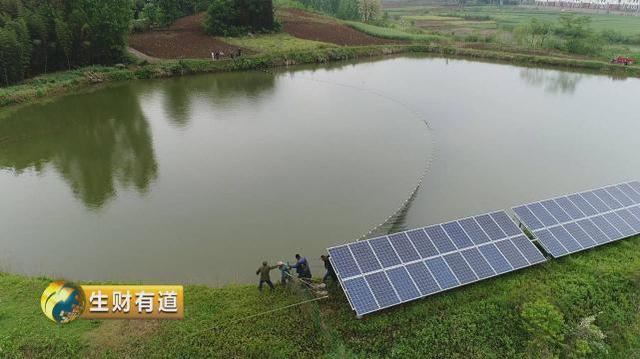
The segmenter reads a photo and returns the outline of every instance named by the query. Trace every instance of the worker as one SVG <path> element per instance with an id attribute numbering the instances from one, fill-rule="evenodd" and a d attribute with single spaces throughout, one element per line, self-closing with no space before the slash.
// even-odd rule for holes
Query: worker
<path id="1" fill-rule="evenodd" d="M 278 269 L 280 270 L 281 274 L 281 282 L 282 286 L 286 286 L 288 282 L 289 282 L 291 278 L 290 269 L 291 268 L 288 262 L 286 263 L 280 261 L 278 262 L 277 263 Z"/>
<path id="2" fill-rule="evenodd" d="M 298 275 L 298 278 L 302 278 L 311 279 L 312 275 L 311 274 L 310 268 L 307 260 L 305 257 L 301 257 L 299 253 L 295 255 L 296 260 L 296 264 L 290 267 L 295 268 Z"/>
<path id="3" fill-rule="evenodd" d="M 267 261 L 263 261 L 262 266 L 256 271 L 256 275 L 260 275 L 259 287 L 259 291 L 262 292 L 263 284 L 266 283 L 270 287 L 270 291 L 274 289 L 274 286 L 270 279 L 270 271 L 278 266 L 269 266 Z"/>
<path id="4" fill-rule="evenodd" d="M 321 255 L 321 258 L 324 263 L 325 269 L 326 269 L 326 273 L 323 278 L 323 282 L 327 283 L 326 282 L 329 277 L 333 279 L 334 282 L 337 282 L 337 276 L 334 270 L 331 262 L 328 255 Z"/>

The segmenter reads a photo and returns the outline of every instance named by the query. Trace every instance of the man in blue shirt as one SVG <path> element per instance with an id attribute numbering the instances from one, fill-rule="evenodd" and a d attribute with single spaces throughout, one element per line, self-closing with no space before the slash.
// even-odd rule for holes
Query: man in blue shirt
<path id="1" fill-rule="evenodd" d="M 296 254 L 295 257 L 297 261 L 296 264 L 291 266 L 291 267 L 296 269 L 296 273 L 298 274 L 298 278 L 311 279 L 312 275 L 311 274 L 310 268 L 307 260 L 305 257 L 301 257 L 300 254 Z"/>

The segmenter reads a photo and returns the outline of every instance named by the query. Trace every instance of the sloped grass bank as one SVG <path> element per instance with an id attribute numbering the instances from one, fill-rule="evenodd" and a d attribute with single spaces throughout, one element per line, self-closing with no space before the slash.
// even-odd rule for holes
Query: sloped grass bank
<path id="1" fill-rule="evenodd" d="M 640 348 L 640 238 L 633 238 L 583 253 L 548 262 L 525 270 L 425 299 L 358 320 L 353 320 L 353 314 L 343 309 L 345 305 L 338 300 L 322 309 L 323 320 L 338 331 L 350 350 L 365 357 L 434 358 L 495 358 L 528 357 L 543 358 L 560 357 L 569 358 L 596 357 L 626 358 L 637 357 Z"/>
<path id="2" fill-rule="evenodd" d="M 140 79 L 162 78 L 203 73 L 262 69 L 299 64 L 322 63 L 344 60 L 407 53 L 426 53 L 447 56 L 457 56 L 501 61 L 534 66 L 552 66 L 567 68 L 583 69 L 622 76 L 640 77 L 640 66 L 624 67 L 601 61 L 552 57 L 458 47 L 454 45 L 424 44 L 413 45 L 386 45 L 347 47 L 331 47 L 306 50 L 278 51 L 230 60 L 213 61 L 200 59 L 171 61 L 115 67 L 105 67 L 95 66 L 37 77 L 15 86 L 0 89 L 0 106 L 4 107 L 17 104 L 21 104 L 66 93 L 93 85 L 107 82 Z"/>
<path id="3" fill-rule="evenodd" d="M 341 291 L 335 289 L 328 300 L 306 304 L 248 320 L 238 320 L 251 315 L 305 300 L 309 295 L 295 291 L 290 292 L 280 289 L 273 293 L 260 294 L 254 286 L 233 286 L 221 288 L 190 286 L 185 287 L 186 319 L 182 321 L 80 321 L 60 326 L 50 322 L 39 310 L 39 296 L 50 280 L 44 278 L 30 278 L 9 274 L 0 274 L 0 358 L 87 357 L 176 357 L 347 358 L 351 357 L 410 358 L 504 358 L 508 357 L 635 358 L 640 350 L 640 236 L 475 284 L 356 319 Z"/>

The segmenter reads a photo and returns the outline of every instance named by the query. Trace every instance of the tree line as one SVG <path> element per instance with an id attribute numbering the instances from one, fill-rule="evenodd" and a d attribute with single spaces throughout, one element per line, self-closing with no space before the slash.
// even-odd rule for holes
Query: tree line
<path id="1" fill-rule="evenodd" d="M 90 64 L 110 64 L 122 61 L 125 54 L 126 35 L 129 31 L 132 14 L 131 0 L 0 0 L 0 84 L 7 85 L 18 82 L 27 77 L 52 71 Z"/>
<path id="2" fill-rule="evenodd" d="M 381 14 L 381 5 L 380 0 L 297 0 L 302 4 L 307 7 L 320 11 L 345 20 L 351 20 L 369 22 L 378 18 Z"/>

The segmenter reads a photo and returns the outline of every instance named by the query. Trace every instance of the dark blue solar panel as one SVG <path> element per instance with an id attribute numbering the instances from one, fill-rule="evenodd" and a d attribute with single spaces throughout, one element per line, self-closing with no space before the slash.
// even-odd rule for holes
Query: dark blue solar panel
<path id="1" fill-rule="evenodd" d="M 523 223 L 531 230 L 535 230 L 545 227 L 534 215 L 526 206 L 514 207 L 514 211 Z"/>
<path id="2" fill-rule="evenodd" d="M 640 233 L 640 220 L 637 219 L 629 210 L 625 209 L 616 212 L 621 218 L 633 228 L 636 232 Z"/>
<path id="3" fill-rule="evenodd" d="M 573 220 L 578 220 L 576 219 L 584 218 L 585 216 L 575 204 L 570 200 L 566 197 L 559 197 L 561 198 L 556 198 L 555 201 Z"/>
<path id="4" fill-rule="evenodd" d="M 623 207 L 622 205 L 605 190 L 603 189 L 598 189 L 593 191 L 595 195 L 602 200 L 607 206 L 610 209 L 618 209 Z"/>
<path id="5" fill-rule="evenodd" d="M 640 219 L 640 206 L 634 206 L 636 207 L 631 207 L 627 209 L 637 218 Z"/>
<path id="6" fill-rule="evenodd" d="M 493 241 L 507 237 L 506 235 L 489 215 L 475 216 L 476 220 L 488 235 Z"/>
<path id="7" fill-rule="evenodd" d="M 634 182 L 629 182 L 628 185 L 636 192 L 640 194 L 640 182 L 636 181 L 632 181 Z"/>
<path id="8" fill-rule="evenodd" d="M 632 187 L 627 184 L 622 184 L 617 186 L 617 188 L 621 190 L 623 193 L 637 204 L 639 204 L 640 202 L 640 194 L 633 189 Z"/>
<path id="9" fill-rule="evenodd" d="M 478 224 L 473 218 L 468 218 L 458 221 L 465 231 L 470 237 L 474 244 L 478 245 L 480 244 L 489 242 L 490 240 L 489 238 Z"/>
<path id="10" fill-rule="evenodd" d="M 381 269 L 381 267 L 374 254 L 368 242 L 369 241 L 362 241 L 360 242 L 356 242 L 349 245 L 354 257 L 363 273 L 364 273 Z"/>
<path id="11" fill-rule="evenodd" d="M 484 256 L 495 271 L 500 274 L 513 270 L 513 268 L 505 258 L 495 246 L 493 243 L 477 247 Z"/>
<path id="12" fill-rule="evenodd" d="M 508 240 L 504 240 L 502 241 L 496 242 L 496 246 L 513 267 L 516 269 L 528 266 L 529 264 L 527 260 L 518 250 L 513 243 Z"/>
<path id="13" fill-rule="evenodd" d="M 426 258 L 434 256 L 440 254 L 426 234 L 422 229 L 418 229 L 407 232 L 407 234 L 415 247 L 418 251 L 422 258 Z"/>
<path id="14" fill-rule="evenodd" d="M 370 240 L 370 243 L 376 255 L 383 267 L 388 267 L 400 264 L 400 260 L 386 236 Z"/>
<path id="15" fill-rule="evenodd" d="M 360 274 L 360 271 L 348 247 L 346 246 L 342 246 L 329 249 L 330 259 L 336 272 L 340 277 L 345 278 L 354 276 Z"/>
<path id="16" fill-rule="evenodd" d="M 624 237 L 623 235 L 602 216 L 591 217 L 591 221 L 608 237 L 608 239 L 612 241 L 620 239 Z"/>
<path id="17" fill-rule="evenodd" d="M 573 220 L 554 200 L 548 200 L 540 202 L 547 211 L 552 214 L 555 219 L 560 223 L 564 223 Z"/>
<path id="18" fill-rule="evenodd" d="M 374 297 L 362 276 L 354 279 L 348 280 L 343 282 L 344 287 L 349 296 L 351 302 L 358 315 L 362 315 L 379 309 Z"/>
<path id="19" fill-rule="evenodd" d="M 585 219 L 577 222 L 577 224 L 598 244 L 603 244 L 609 242 L 610 240 L 607 235 L 602 232 L 599 228 L 595 226 L 595 224 L 588 219 Z"/>
<path id="20" fill-rule="evenodd" d="M 470 267 L 460 253 L 452 253 L 444 256 L 445 261 L 447 262 L 461 284 L 466 284 L 477 280 L 478 279 Z"/>
<path id="21" fill-rule="evenodd" d="M 420 293 L 413 282 L 409 275 L 407 271 L 404 267 L 398 267 L 393 269 L 387 270 L 387 274 L 393 286 L 400 297 L 401 301 L 408 301 L 419 297 Z"/>
<path id="22" fill-rule="evenodd" d="M 424 262 L 418 262 L 407 265 L 406 267 L 410 275 L 413 279 L 416 284 L 422 295 L 427 295 L 435 293 L 441 290 L 439 286 L 427 268 Z"/>
<path id="23" fill-rule="evenodd" d="M 459 282 L 449 268 L 445 261 L 440 257 L 437 257 L 426 260 L 427 266 L 434 277 L 442 289 L 448 289 L 459 285 Z"/>
<path id="24" fill-rule="evenodd" d="M 604 215 L 605 219 L 622 234 L 624 238 L 632 236 L 637 233 L 632 227 L 615 213 L 608 213 Z"/>
<path id="25" fill-rule="evenodd" d="M 618 187 L 614 186 L 611 186 L 604 189 L 620 203 L 624 206 L 627 207 L 635 204 L 635 202 L 623 193 Z"/>
<path id="26" fill-rule="evenodd" d="M 480 279 L 488 278 L 495 275 L 495 272 L 477 248 L 471 248 L 460 252 Z"/>
<path id="27" fill-rule="evenodd" d="M 535 264 L 540 263 L 546 261 L 546 260 L 542 254 L 530 240 L 526 236 L 522 235 L 511 239 L 511 241 L 520 251 L 528 261 L 531 264 Z"/>
<path id="28" fill-rule="evenodd" d="M 560 257 L 569 254 L 569 253 L 553 235 L 549 231 L 545 229 L 546 230 L 540 230 L 533 233 L 545 249 L 548 252 L 554 257 Z"/>
<path id="29" fill-rule="evenodd" d="M 452 222 L 441 225 L 452 240 L 459 250 L 460 249 L 465 248 L 473 246 L 472 242 L 460 225 L 456 222 Z"/>
<path id="30" fill-rule="evenodd" d="M 584 248 L 588 248 L 598 245 L 595 241 L 588 233 L 584 231 L 584 229 L 575 223 L 568 223 L 563 226 L 566 231 L 570 233 L 573 238 Z M 572 253 L 575 250 L 571 250 Z M 604 236 L 604 234 L 601 235 Z"/>
<path id="31" fill-rule="evenodd" d="M 400 301 L 384 272 L 378 272 L 364 276 L 370 287 L 372 292 L 380 306 L 382 308 L 394 305 L 399 303 Z"/>
<path id="32" fill-rule="evenodd" d="M 561 226 L 555 226 L 557 227 L 549 228 L 549 230 L 560 243 L 570 252 L 574 252 L 582 250 L 584 248 L 566 229 Z"/>
<path id="33" fill-rule="evenodd" d="M 390 235 L 389 240 L 399 256 L 402 262 L 408 262 L 420 259 L 420 256 L 414 247 L 405 233 L 397 233 L 399 234 Z"/>
<path id="34" fill-rule="evenodd" d="M 511 219 L 506 213 L 501 211 L 502 212 L 497 212 L 490 214 L 491 217 L 505 233 L 509 236 L 515 236 L 523 233 L 522 232 Z"/>
<path id="35" fill-rule="evenodd" d="M 589 216 L 594 215 L 598 213 L 583 197 L 578 194 L 568 196 L 568 198 L 587 216 Z"/>
<path id="36" fill-rule="evenodd" d="M 559 223 L 540 203 L 534 203 L 527 206 L 540 221 L 546 226 L 551 226 Z"/>
<path id="37" fill-rule="evenodd" d="M 425 231 L 440 253 L 445 253 L 450 252 L 456 250 L 456 248 L 452 241 L 450 240 L 440 225 L 430 227 L 426 228 L 425 227 Z"/>
<path id="38" fill-rule="evenodd" d="M 588 203 L 600 213 L 606 212 L 610 210 L 610 208 L 598 197 L 592 192 L 585 192 L 581 193 L 581 195 Z"/>

